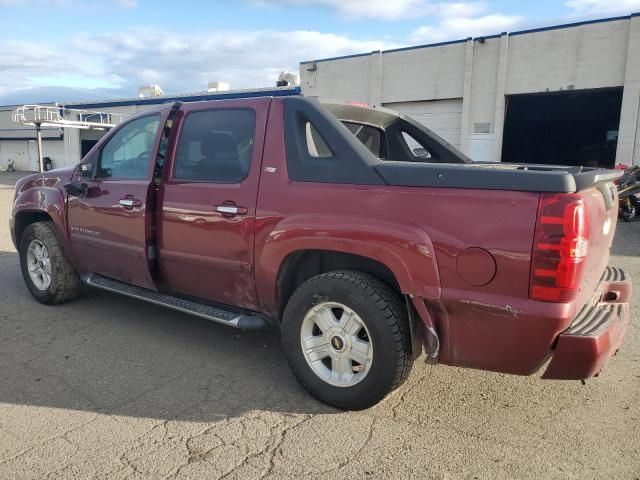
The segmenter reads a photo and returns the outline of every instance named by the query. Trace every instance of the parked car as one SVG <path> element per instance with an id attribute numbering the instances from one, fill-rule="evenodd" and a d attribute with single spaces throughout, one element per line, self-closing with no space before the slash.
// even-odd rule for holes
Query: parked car
<path id="1" fill-rule="evenodd" d="M 137 115 L 110 131 L 77 166 L 25 177 L 16 184 L 11 230 L 28 290 L 40 302 L 53 305 L 77 298 L 85 284 L 244 329 L 280 328 L 284 354 L 300 383 L 319 400 L 344 409 L 362 409 L 374 405 L 406 380 L 415 359 L 424 353 L 428 362 L 530 376 L 551 358 L 543 378 L 585 379 L 597 374 L 620 346 L 629 320 L 630 281 L 622 270 L 607 265 L 617 218 L 616 172 L 591 168 L 473 163 L 426 128 L 400 114 L 383 109 L 320 101 L 302 97 L 240 99 L 165 105 Z M 415 142 L 429 154 L 417 157 L 409 143 Z"/>

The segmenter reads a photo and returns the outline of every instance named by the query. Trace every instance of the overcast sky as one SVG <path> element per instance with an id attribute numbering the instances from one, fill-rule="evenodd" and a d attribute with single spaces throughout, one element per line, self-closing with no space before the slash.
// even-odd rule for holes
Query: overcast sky
<path id="1" fill-rule="evenodd" d="M 631 14 L 640 11 L 640 0 L 495 0 L 473 1 L 389 0 L 239 0 L 162 2 L 139 0 L 0 0 L 0 104 L 97 99 L 135 96 L 139 85 L 157 83 L 168 93 L 184 93 L 204 90 L 208 81 L 227 81 L 233 89 L 272 86 L 281 70 L 297 71 L 300 61 L 403 46 L 430 43 L 589 19 Z"/>

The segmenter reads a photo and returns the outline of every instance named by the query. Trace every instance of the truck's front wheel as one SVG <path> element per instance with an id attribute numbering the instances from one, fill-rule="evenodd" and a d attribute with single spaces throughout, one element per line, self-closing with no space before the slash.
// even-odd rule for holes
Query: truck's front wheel
<path id="1" fill-rule="evenodd" d="M 57 304 L 77 298 L 81 291 L 81 281 L 66 257 L 53 228 L 51 222 L 38 222 L 28 225 L 25 229 L 20 240 L 20 261 L 23 278 L 30 292 L 39 302 L 47 304 Z"/>
<path id="2" fill-rule="evenodd" d="M 308 280 L 295 291 L 285 309 L 282 328 L 282 342 L 285 355 L 294 373 L 302 385 L 319 400 L 339 408 L 354 410 L 367 408 L 374 405 L 399 386 L 409 374 L 412 364 L 411 345 L 406 312 L 398 295 L 384 283 L 370 275 L 349 271 L 340 271 L 319 275 Z"/>

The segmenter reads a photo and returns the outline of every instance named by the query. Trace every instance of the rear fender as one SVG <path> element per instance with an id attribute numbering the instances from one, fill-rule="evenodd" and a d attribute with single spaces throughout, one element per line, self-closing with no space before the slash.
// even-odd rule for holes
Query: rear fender
<path id="1" fill-rule="evenodd" d="M 277 289 L 277 279 L 285 259 L 293 253 L 308 250 L 321 250 L 346 253 L 369 258 L 383 264 L 393 273 L 402 293 L 411 297 L 435 299 L 440 297 L 440 283 L 433 245 L 425 231 L 410 223 L 399 221 L 386 221 L 379 218 L 310 216 L 306 215 L 285 218 L 272 229 L 257 256 L 256 281 L 260 298 L 264 311 L 274 315 L 277 311 L 278 294 Z M 425 326 L 433 328 L 431 320 L 420 315 Z"/>

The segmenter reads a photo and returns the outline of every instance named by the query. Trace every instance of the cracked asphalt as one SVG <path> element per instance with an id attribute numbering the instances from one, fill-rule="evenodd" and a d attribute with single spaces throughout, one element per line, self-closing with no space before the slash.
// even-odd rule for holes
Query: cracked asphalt
<path id="1" fill-rule="evenodd" d="M 119 479 L 166 478 L 186 479 L 319 478 L 547 479 L 640 479 L 640 334 L 637 317 L 633 320 L 622 349 L 599 377 L 586 383 L 543 381 L 537 376 L 526 378 L 416 363 L 408 383 L 379 405 L 365 412 L 341 412 L 317 402 L 299 387 L 285 363 L 276 332 L 246 333 L 105 292 L 92 291 L 73 303 L 55 307 L 42 306 L 32 299 L 23 284 L 7 225 L 15 175 L 0 174 L 0 479 L 89 478 Z M 619 225 L 611 262 L 640 279 L 640 223 Z M 632 314 L 637 316 L 640 287 L 635 289 Z"/>

